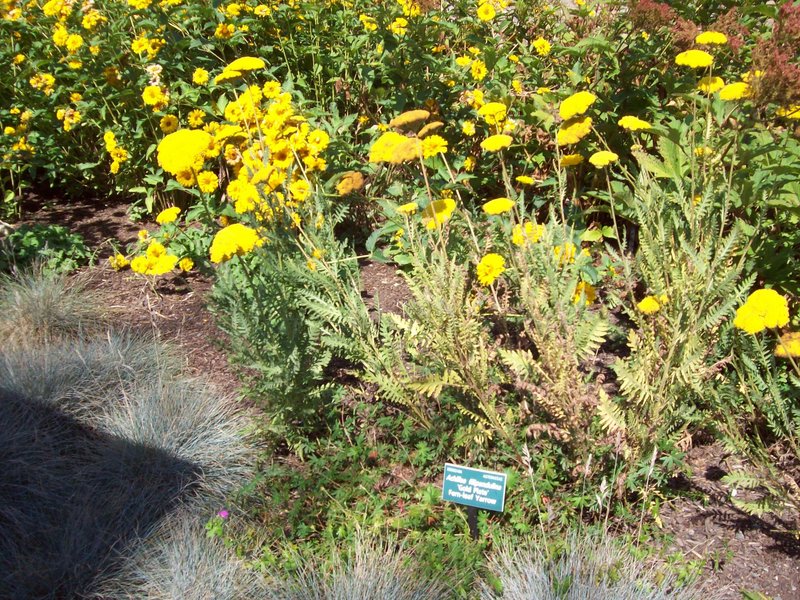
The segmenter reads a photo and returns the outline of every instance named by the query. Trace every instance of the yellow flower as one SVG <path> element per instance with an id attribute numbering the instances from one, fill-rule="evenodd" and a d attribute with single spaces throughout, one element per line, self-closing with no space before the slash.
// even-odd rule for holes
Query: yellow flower
<path id="1" fill-rule="evenodd" d="M 123 255 L 118 253 L 113 256 L 109 258 L 109 262 L 112 268 L 117 271 L 122 269 L 130 264 L 126 257 Z"/>
<path id="2" fill-rule="evenodd" d="M 477 266 L 476 271 L 479 283 L 483 286 L 490 286 L 505 270 L 505 260 L 501 255 L 494 253 L 489 253 L 482 257 Z"/>
<path id="3" fill-rule="evenodd" d="M 204 156 L 213 140 L 210 134 L 201 130 L 194 130 L 182 129 L 166 136 L 158 145 L 157 157 L 158 163 L 164 170 L 176 176 L 181 172 L 193 169 L 199 170 L 204 160 Z"/>
<path id="4" fill-rule="evenodd" d="M 591 117 L 586 116 L 584 117 L 577 117 L 567 121 L 563 122 L 559 128 L 557 135 L 557 142 L 558 146 L 565 145 L 575 144 L 591 132 L 592 125 L 592 121 Z"/>
<path id="5" fill-rule="evenodd" d="M 488 71 L 484 62 L 480 60 L 475 60 L 470 67 L 471 73 L 473 80 L 477 81 L 481 81 L 487 76 Z"/>
<path id="6" fill-rule="evenodd" d="M 696 36 L 695 43 L 702 45 L 723 45 L 727 43 L 728 39 L 726 35 L 722 33 L 714 31 L 706 31 Z"/>
<path id="7" fill-rule="evenodd" d="M 693 49 L 682 52 L 676 56 L 675 61 L 676 64 L 682 66 L 687 66 L 691 68 L 706 68 L 711 66 L 713 62 L 713 57 L 708 53 L 702 50 Z"/>
<path id="8" fill-rule="evenodd" d="M 513 140 L 513 139 L 510 135 L 502 134 L 497 134 L 489 137 L 483 141 L 482 141 L 480 145 L 483 150 L 489 152 L 497 152 L 510 146 Z"/>
<path id="9" fill-rule="evenodd" d="M 733 322 L 734 326 L 750 334 L 755 334 L 767 328 L 783 327 L 788 323 L 789 319 L 788 303 L 785 297 L 770 289 L 761 289 L 754 292 L 748 297 L 744 305 L 737 309 L 736 316 Z"/>
<path id="10" fill-rule="evenodd" d="M 533 47 L 540 56 L 547 56 L 551 51 L 551 44 L 545 39 L 539 36 L 533 43 Z"/>
<path id="11" fill-rule="evenodd" d="M 422 155 L 422 142 L 416 138 L 410 138 L 393 131 L 389 131 L 382 134 L 371 147 L 369 157 L 369 161 L 378 163 L 385 162 L 397 164 L 418 158 Z"/>
<path id="12" fill-rule="evenodd" d="M 481 21 L 486 22 L 490 21 L 496 16 L 496 12 L 490 1 L 486 1 L 481 4 L 478 8 L 477 12 L 477 16 Z"/>
<path id="13" fill-rule="evenodd" d="M 777 116 L 782 117 L 788 119 L 800 119 L 800 104 L 784 107 L 780 107 L 776 112 Z"/>
<path id="14" fill-rule="evenodd" d="M 517 182 L 522 184 L 525 185 L 532 185 L 537 182 L 534 178 L 526 175 L 520 175 L 515 178 Z"/>
<path id="15" fill-rule="evenodd" d="M 160 86 L 146 86 L 142 94 L 142 98 L 145 104 L 144 105 L 157 107 L 166 103 L 167 98 L 163 90 Z"/>
<path id="16" fill-rule="evenodd" d="M 489 102 L 480 107 L 477 112 L 482 117 L 483 117 L 487 124 L 492 125 L 500 124 L 505 120 L 507 113 L 507 108 L 505 104 L 497 102 Z"/>
<path id="17" fill-rule="evenodd" d="M 142 229 L 138 231 L 137 236 L 139 240 L 139 241 L 143 242 L 144 241 L 148 238 L 149 234 L 148 230 L 144 229 Z"/>
<path id="18" fill-rule="evenodd" d="M 171 207 L 161 211 L 156 218 L 156 222 L 161 225 L 170 223 L 174 222 L 177 218 L 181 211 L 180 207 Z"/>
<path id="19" fill-rule="evenodd" d="M 564 244 L 553 248 L 553 254 L 560 265 L 569 264 L 574 263 L 577 247 L 573 242 L 565 242 Z"/>
<path id="20" fill-rule="evenodd" d="M 774 353 L 776 357 L 792 357 L 796 358 L 800 357 L 800 332 L 788 332 L 781 336 L 779 344 L 776 347 Z"/>
<path id="21" fill-rule="evenodd" d="M 476 132 L 475 124 L 471 121 L 465 121 L 462 125 L 462 133 L 467 136 L 474 136 Z"/>
<path id="22" fill-rule="evenodd" d="M 720 99 L 728 101 L 738 100 L 750 97 L 751 91 L 749 84 L 742 82 L 736 82 L 724 86 L 720 91 L 719 94 Z"/>
<path id="23" fill-rule="evenodd" d="M 197 181 L 200 191 L 206 193 L 213 193 L 217 189 L 219 184 L 217 175 L 210 171 L 204 170 L 197 174 Z"/>
<path id="24" fill-rule="evenodd" d="M 281 84 L 276 81 L 269 81 L 264 84 L 262 88 L 262 94 L 265 99 L 274 99 L 281 95 L 282 89 Z"/>
<path id="25" fill-rule="evenodd" d="M 199 85 L 205 85 L 209 80 L 209 75 L 208 71 L 202 68 L 196 68 L 193 73 L 192 80 L 194 84 Z"/>
<path id="26" fill-rule="evenodd" d="M 340 196 L 344 196 L 352 192 L 360 190 L 364 185 L 365 181 L 362 173 L 355 171 L 349 171 L 343 174 L 341 179 L 337 184 L 336 188 L 337 192 Z"/>
<path id="27" fill-rule="evenodd" d="M 649 295 L 640 301 L 637 305 L 638 310 L 644 314 L 649 315 L 654 314 L 660 310 L 661 306 L 655 296 Z"/>
<path id="28" fill-rule="evenodd" d="M 401 37 L 405 35 L 407 30 L 408 23 L 407 19 L 402 17 L 398 17 L 388 26 L 388 30 L 396 36 Z"/>
<path id="29" fill-rule="evenodd" d="M 586 282 L 582 281 L 577 284 L 573 299 L 573 303 L 576 304 L 580 303 L 583 298 L 585 305 L 592 304 L 596 298 L 596 287 Z"/>
<path id="30" fill-rule="evenodd" d="M 545 231 L 544 225 L 534 223 L 530 221 L 527 221 L 523 224 L 517 224 L 512 229 L 512 243 L 518 247 L 522 247 L 526 246 L 528 242 L 535 243 L 540 240 Z"/>
<path id="31" fill-rule="evenodd" d="M 83 39 L 80 35 L 76 34 L 70 34 L 67 39 L 65 45 L 67 50 L 71 53 L 75 53 L 83 44 Z"/>
<path id="32" fill-rule="evenodd" d="M 163 133 L 168 134 L 173 132 L 177 130 L 178 126 L 178 120 L 176 116 L 172 115 L 166 115 L 160 119 L 159 126 Z"/>
<path id="33" fill-rule="evenodd" d="M 193 128 L 197 128 L 202 127 L 204 123 L 205 113 L 202 109 L 193 109 L 188 115 L 187 120 L 189 125 Z"/>
<path id="34" fill-rule="evenodd" d="M 404 204 L 397 207 L 397 212 L 404 215 L 410 215 L 415 213 L 418 209 L 418 202 L 410 202 Z"/>
<path id="35" fill-rule="evenodd" d="M 697 87 L 698 90 L 706 94 L 711 94 L 717 92 L 725 86 L 723 79 L 717 76 L 705 76 L 699 80 Z"/>
<path id="36" fill-rule="evenodd" d="M 560 158 L 559 166 L 563 168 L 566 167 L 575 166 L 583 162 L 584 158 L 581 154 L 575 153 L 573 154 L 562 155 L 561 160 Z"/>
<path id="37" fill-rule="evenodd" d="M 220 230 L 215 236 L 212 242 L 210 250 L 210 258 L 212 262 L 217 263 L 225 262 L 235 256 L 241 256 L 250 252 L 256 247 L 260 247 L 263 243 L 263 239 L 259 237 L 257 231 L 240 223 L 235 223 Z"/>
<path id="38" fill-rule="evenodd" d="M 362 24 L 366 32 L 371 32 L 377 30 L 378 26 L 376 20 L 372 17 L 368 16 L 364 14 L 359 15 L 359 20 Z"/>
<path id="39" fill-rule="evenodd" d="M 426 228 L 430 230 L 435 229 L 451 218 L 456 205 L 455 201 L 449 198 L 445 198 L 434 201 L 425 208 L 422 213 L 422 221 Z"/>
<path id="40" fill-rule="evenodd" d="M 265 68 L 266 64 L 261 58 L 246 56 L 244 57 L 240 57 L 229 64 L 223 69 L 230 71 L 246 72 Z"/>
<path id="41" fill-rule="evenodd" d="M 597 168 L 601 168 L 606 166 L 612 163 L 617 161 L 619 157 L 616 153 L 608 151 L 599 151 L 592 154 L 589 158 L 589 162 Z"/>
<path id="42" fill-rule="evenodd" d="M 515 202 L 505 197 L 500 197 L 492 200 L 488 201 L 482 205 L 482 208 L 485 213 L 489 215 L 497 215 L 505 213 L 513 209 Z"/>
<path id="43" fill-rule="evenodd" d="M 178 266 L 182 271 L 187 272 L 191 271 L 194 265 L 193 259 L 185 257 L 178 262 Z"/>
<path id="44" fill-rule="evenodd" d="M 424 158 L 429 158 L 439 154 L 445 154 L 449 148 L 446 140 L 440 136 L 436 135 L 431 135 L 422 140 L 422 152 Z"/>
<path id="45" fill-rule="evenodd" d="M 598 99 L 595 95 L 586 91 L 582 91 L 574 94 L 562 101 L 559 107 L 559 113 L 562 119 L 566 121 L 582 114 Z"/>
<path id="46" fill-rule="evenodd" d="M 618 125 L 624 129 L 631 131 L 646 130 L 651 128 L 651 124 L 634 116 L 624 116 L 618 120 Z"/>
<path id="47" fill-rule="evenodd" d="M 401 114 L 394 118 L 389 122 L 389 126 L 401 129 L 414 125 L 426 120 L 430 117 L 430 112 L 423 109 L 416 109 L 401 113 Z"/>
<path id="48" fill-rule="evenodd" d="M 468 56 L 460 56 L 455 59 L 457 66 L 464 68 L 471 66 L 473 59 Z"/>

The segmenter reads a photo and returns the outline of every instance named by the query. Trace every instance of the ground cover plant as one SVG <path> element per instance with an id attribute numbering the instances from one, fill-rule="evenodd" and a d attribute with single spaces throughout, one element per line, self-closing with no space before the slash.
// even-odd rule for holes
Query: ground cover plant
<path id="1" fill-rule="evenodd" d="M 313 552 L 355 545 L 358 530 L 395 532 L 412 543 L 426 577 L 458 576 L 453 595 L 473 595 L 492 536 L 610 523 L 638 534 L 657 522 L 671 479 L 684 470 L 685 453 L 699 439 L 716 439 L 750 466 L 726 475 L 734 504 L 751 515 L 800 508 L 800 416 L 797 315 L 800 196 L 800 3 L 604 1 L 371 2 L 182 3 L 175 0 L 77 3 L 52 0 L 45 3 L 3 2 L 4 59 L 12 68 L 0 77 L 0 149 L 5 213 L 13 214 L 23 187 L 56 183 L 68 194 L 85 190 L 131 197 L 133 216 L 152 218 L 157 225 L 109 258 L 115 269 L 134 272 L 156 291 L 159 278 L 173 271 L 198 271 L 214 279 L 212 307 L 251 402 L 262 410 L 259 432 L 265 449 L 257 475 L 238 500 L 255 525 L 220 525 L 218 532 L 257 568 L 272 573 L 277 565 L 304 577 L 294 546 Z M 441 466 L 447 461 L 481 465 L 510 475 L 506 512 L 480 515 L 481 543 L 468 541 L 464 511 L 440 501 Z M 363 294 L 360 267 L 366 259 L 395 265 L 407 297 L 401 309 L 389 312 Z"/>

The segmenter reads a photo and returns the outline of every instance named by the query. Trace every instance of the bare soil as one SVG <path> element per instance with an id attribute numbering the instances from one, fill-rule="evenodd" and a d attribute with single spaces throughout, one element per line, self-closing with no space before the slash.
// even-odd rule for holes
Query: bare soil
<path id="1" fill-rule="evenodd" d="M 787 532 L 800 526 L 797 514 L 758 518 L 747 516 L 729 501 L 730 490 L 719 480 L 737 465 L 717 444 L 696 446 L 688 453 L 692 475 L 674 483 L 685 495 L 664 505 L 661 515 L 665 532 L 672 541 L 668 552 L 680 552 L 687 560 L 696 559 L 705 565 L 703 579 L 726 600 L 742 599 L 742 591 L 760 592 L 775 600 L 800 600 L 800 541 Z M 91 287 L 109 301 L 118 318 L 132 327 L 150 331 L 184 349 L 188 371 L 208 378 L 226 390 L 239 390 L 238 380 L 218 342 L 222 337 L 206 307 L 211 281 L 197 274 L 171 275 L 160 279 L 156 293 L 131 272 L 113 272 L 106 259 L 115 249 L 135 240 L 138 230 L 148 226 L 130 223 L 124 205 L 110 201 L 91 199 L 61 203 L 33 197 L 26 202 L 24 222 L 61 224 L 84 236 L 87 245 L 97 250 L 98 264 L 83 270 Z M 399 311 L 409 295 L 402 279 L 390 266 L 368 262 L 362 266 L 363 296 L 374 310 L 376 303 L 383 311 Z"/>

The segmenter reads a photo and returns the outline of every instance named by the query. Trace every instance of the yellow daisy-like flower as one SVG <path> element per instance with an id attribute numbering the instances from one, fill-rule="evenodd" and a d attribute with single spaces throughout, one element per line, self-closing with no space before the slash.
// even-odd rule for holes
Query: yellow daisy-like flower
<path id="1" fill-rule="evenodd" d="M 582 91 L 574 94 L 562 101 L 559 107 L 559 114 L 562 119 L 566 121 L 580 115 L 584 114 L 593 103 L 597 100 L 597 96 L 588 91 Z"/>
<path id="2" fill-rule="evenodd" d="M 265 83 L 262 87 L 262 94 L 265 99 L 274 99 L 278 97 L 282 92 L 282 88 L 280 83 L 276 81 L 271 81 Z"/>
<path id="3" fill-rule="evenodd" d="M 205 112 L 200 109 L 193 109 L 188 115 L 187 119 L 188 123 L 191 128 L 199 128 L 203 126 L 205 117 Z"/>
<path id="4" fill-rule="evenodd" d="M 796 358 L 800 357 L 800 332 L 789 332 L 779 337 L 780 341 L 776 346 L 774 352 L 775 356 L 786 358 L 791 357 Z"/>
<path id="5" fill-rule="evenodd" d="M 750 97 L 752 91 L 750 85 L 744 82 L 736 82 L 724 86 L 720 91 L 719 94 L 720 99 L 727 101 L 731 101 L 738 100 Z"/>
<path id="6" fill-rule="evenodd" d="M 637 305 L 638 310 L 644 314 L 649 315 L 654 314 L 660 310 L 661 305 L 655 296 L 649 295 L 640 301 Z"/>
<path id="7" fill-rule="evenodd" d="M 482 257 L 477 266 L 476 271 L 479 283 L 483 286 L 490 286 L 506 270 L 505 265 L 505 259 L 500 255 L 496 253 L 489 253 Z"/>
<path id="8" fill-rule="evenodd" d="M 505 197 L 499 197 L 486 202 L 481 206 L 484 212 L 489 215 L 498 215 L 511 211 L 515 205 L 514 201 Z"/>
<path id="9" fill-rule="evenodd" d="M 608 151 L 598 151 L 590 156 L 589 162 L 597 168 L 601 168 L 606 166 L 612 163 L 617 161 L 619 157 L 616 153 Z"/>
<path id="10" fill-rule="evenodd" d="M 156 218 L 156 222 L 161 225 L 170 223 L 174 222 L 177 218 L 181 211 L 180 207 L 170 207 L 163 210 L 158 214 Z"/>
<path id="11" fill-rule="evenodd" d="M 538 37 L 532 44 L 537 53 L 541 56 L 547 56 L 551 51 L 551 44 L 547 40 L 542 37 Z"/>
<path id="12" fill-rule="evenodd" d="M 166 115 L 159 121 L 159 126 L 163 133 L 168 134 L 173 132 L 177 130 L 178 126 L 178 120 L 176 116 L 172 115 Z"/>
<path id="13" fill-rule="evenodd" d="M 507 113 L 507 108 L 505 104 L 497 102 L 489 102 L 480 107 L 477 112 L 485 120 L 487 124 L 492 125 L 500 124 L 505 120 Z"/>
<path id="14" fill-rule="evenodd" d="M 158 106 L 162 104 L 166 101 L 166 96 L 160 86 L 146 86 L 142 94 L 142 98 L 146 106 Z"/>
<path id="15" fill-rule="evenodd" d="M 475 135 L 476 129 L 474 122 L 470 121 L 466 121 L 462 124 L 462 128 L 461 130 L 463 134 L 470 137 Z"/>
<path id="16" fill-rule="evenodd" d="M 206 131 L 181 129 L 166 136 L 158 145 L 157 156 L 158 164 L 166 171 L 173 175 L 193 169 L 198 170 L 201 165 L 213 139 Z"/>
<path id="17" fill-rule="evenodd" d="M 235 223 L 220 230 L 215 236 L 212 242 L 210 250 L 210 258 L 213 263 L 220 263 L 229 260 L 235 256 L 241 256 L 251 252 L 254 248 L 259 247 L 263 244 L 263 240 L 258 234 L 256 230 L 239 223 Z"/>
<path id="18" fill-rule="evenodd" d="M 533 177 L 526 175 L 520 175 L 515 178 L 516 181 L 524 185 L 532 185 L 537 182 L 536 181 Z"/>
<path id="19" fill-rule="evenodd" d="M 474 81 L 481 81 L 485 78 L 488 73 L 487 67 L 483 61 L 479 60 L 474 60 L 470 68 L 471 75 Z"/>
<path id="20" fill-rule="evenodd" d="M 182 272 L 190 272 L 194 265 L 193 259 L 185 257 L 178 262 L 178 266 Z"/>
<path id="21" fill-rule="evenodd" d="M 479 144 L 483 150 L 489 152 L 497 152 L 510 146 L 513 140 L 513 139 L 510 135 L 502 134 L 497 134 L 489 137 Z"/>
<path id="22" fill-rule="evenodd" d="M 561 124 L 557 134 L 557 142 L 558 146 L 576 144 L 587 135 L 591 132 L 592 126 L 592 121 L 591 117 L 586 116 L 574 118 Z"/>
<path id="23" fill-rule="evenodd" d="M 728 39 L 726 35 L 720 32 L 712 31 L 706 31 L 696 36 L 695 43 L 702 45 L 723 45 L 727 43 Z"/>
<path id="24" fill-rule="evenodd" d="M 455 200 L 448 198 L 438 200 L 434 201 L 423 210 L 422 215 L 422 221 L 426 228 L 430 230 L 435 229 L 451 218 L 456 205 Z"/>
<path id="25" fill-rule="evenodd" d="M 698 81 L 697 88 L 698 90 L 706 94 L 712 94 L 722 89 L 725 85 L 724 81 L 721 77 L 715 76 L 705 76 Z"/>
<path id="26" fill-rule="evenodd" d="M 197 181 L 200 191 L 206 193 L 212 193 L 217 190 L 219 184 L 218 177 L 216 174 L 210 171 L 204 170 L 197 174 Z"/>
<path id="27" fill-rule="evenodd" d="M 733 322 L 734 326 L 750 334 L 755 334 L 767 328 L 785 327 L 789 320 L 788 302 L 785 297 L 770 289 L 761 289 L 754 292 L 748 297 L 744 305 L 737 309 L 735 318 Z"/>
<path id="28" fill-rule="evenodd" d="M 651 128 L 651 124 L 648 122 L 634 116 L 626 115 L 619 119 L 618 125 L 624 129 L 631 131 L 647 130 Z"/>
<path id="29" fill-rule="evenodd" d="M 477 12 L 477 16 L 481 21 L 486 22 L 491 21 L 496 16 L 496 12 L 494 7 L 489 1 L 485 1 L 478 8 Z"/>
<path id="30" fill-rule="evenodd" d="M 449 148 L 446 140 L 440 136 L 436 135 L 430 135 L 422 140 L 422 153 L 424 158 L 429 158 L 439 154 L 445 154 Z"/>
<path id="31" fill-rule="evenodd" d="M 209 80 L 209 72 L 202 68 L 196 68 L 193 73 L 192 80 L 194 84 L 199 85 L 205 85 Z"/>
<path id="32" fill-rule="evenodd" d="M 675 63 L 680 66 L 686 66 L 697 69 L 710 67 L 713 62 L 713 56 L 702 50 L 691 49 L 678 54 L 675 59 Z"/>
<path id="33" fill-rule="evenodd" d="M 568 154 L 562 156 L 559 162 L 559 166 L 563 168 L 577 165 L 583 162 L 584 158 L 581 154 L 576 153 L 572 154 Z"/>

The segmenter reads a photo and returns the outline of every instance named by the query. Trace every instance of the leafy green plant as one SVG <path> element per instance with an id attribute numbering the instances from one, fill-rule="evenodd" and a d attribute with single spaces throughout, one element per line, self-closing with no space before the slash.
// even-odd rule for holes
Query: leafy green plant
<path id="1" fill-rule="evenodd" d="M 86 245 L 82 236 L 61 225 L 25 225 L 20 226 L 0 240 L 0 272 L 7 272 L 13 269 L 23 269 L 28 268 L 37 261 L 47 268 L 55 272 L 68 273 L 90 263 L 95 255 Z"/>

